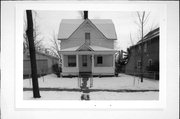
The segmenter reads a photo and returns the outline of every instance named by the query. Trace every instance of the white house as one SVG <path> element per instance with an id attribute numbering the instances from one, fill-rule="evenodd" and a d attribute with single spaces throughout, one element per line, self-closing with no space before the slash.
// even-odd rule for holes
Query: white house
<path id="1" fill-rule="evenodd" d="M 62 60 L 62 75 L 64 76 L 73 75 L 77 76 L 81 73 L 90 73 L 93 75 L 114 75 L 115 71 L 115 59 L 114 40 L 117 40 L 117 37 L 114 25 L 111 19 L 88 19 L 88 14 L 84 14 L 86 15 L 84 19 L 64 19 L 61 21 L 58 36 L 58 40 L 61 40 L 61 50 L 60 52 Z"/>

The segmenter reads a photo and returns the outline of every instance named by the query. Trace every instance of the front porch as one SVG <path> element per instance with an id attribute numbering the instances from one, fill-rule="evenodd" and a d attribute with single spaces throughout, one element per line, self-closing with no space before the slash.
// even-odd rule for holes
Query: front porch
<path id="1" fill-rule="evenodd" d="M 115 69 L 115 55 L 116 51 L 112 49 L 96 46 L 88 45 L 84 44 L 81 46 L 75 47 L 61 50 L 60 52 L 62 60 L 62 76 L 77 76 L 81 73 L 89 73 L 94 76 L 95 75 L 99 75 L 103 76 L 108 75 L 114 75 Z"/>
<path id="2" fill-rule="evenodd" d="M 102 75 L 100 76 L 109 75 L 114 75 L 115 67 L 115 59 L 114 54 L 110 54 L 106 53 L 102 54 L 95 53 L 87 54 L 87 52 L 82 54 L 82 53 L 75 52 L 71 52 L 71 53 L 61 55 L 62 59 L 62 76 L 78 76 L 80 72 L 81 73 L 91 73 L 93 75 Z"/>

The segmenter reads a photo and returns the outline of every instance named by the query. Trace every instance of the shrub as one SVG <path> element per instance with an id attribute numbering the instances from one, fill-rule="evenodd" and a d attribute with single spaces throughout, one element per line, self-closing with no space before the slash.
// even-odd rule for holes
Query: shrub
<path id="1" fill-rule="evenodd" d="M 62 72 L 61 66 L 60 68 L 58 64 L 54 64 L 53 66 L 52 64 L 52 69 L 53 73 L 57 75 L 57 77 L 60 77 L 60 73 Z"/>

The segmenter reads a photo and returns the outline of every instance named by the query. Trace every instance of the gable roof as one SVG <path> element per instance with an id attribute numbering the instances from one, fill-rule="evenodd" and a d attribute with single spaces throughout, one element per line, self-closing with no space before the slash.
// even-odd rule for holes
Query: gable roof
<path id="1" fill-rule="evenodd" d="M 80 19 L 63 19 L 60 24 L 58 36 L 58 39 L 68 39 L 74 32 L 75 31 L 78 29 L 80 25 L 84 23 L 85 21 L 89 20 L 103 35 L 108 39 L 113 39 L 113 40 L 117 39 L 115 28 L 113 23 L 112 20 L 108 19 L 86 19 L 88 20 Z"/>
<path id="2" fill-rule="evenodd" d="M 78 51 L 93 51 L 93 49 L 88 45 L 86 45 L 85 43 L 77 49 L 75 50 Z"/>
<path id="3" fill-rule="evenodd" d="M 144 41 L 143 42 L 145 42 L 159 36 L 159 27 L 147 33 L 144 37 Z M 137 45 L 141 43 L 142 41 L 143 40 L 141 40 L 137 42 Z"/>

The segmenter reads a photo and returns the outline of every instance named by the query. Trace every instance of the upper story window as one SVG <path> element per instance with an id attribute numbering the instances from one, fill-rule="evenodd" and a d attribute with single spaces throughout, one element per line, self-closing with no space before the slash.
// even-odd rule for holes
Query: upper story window
<path id="1" fill-rule="evenodd" d="M 141 45 L 139 45 L 138 48 L 138 52 L 141 52 Z"/>
<path id="2" fill-rule="evenodd" d="M 90 34 L 91 33 L 87 32 L 85 34 L 85 44 L 86 42 L 89 46 L 90 42 Z"/>
<path id="3" fill-rule="evenodd" d="M 144 52 L 147 52 L 147 43 L 145 43 L 144 46 Z"/>

